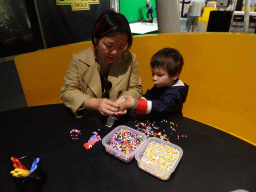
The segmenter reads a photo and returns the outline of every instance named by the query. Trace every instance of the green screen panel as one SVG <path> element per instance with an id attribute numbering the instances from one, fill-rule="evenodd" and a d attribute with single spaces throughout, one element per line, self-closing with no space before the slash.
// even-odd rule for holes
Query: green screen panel
<path id="1" fill-rule="evenodd" d="M 142 20 L 147 18 L 147 12 L 148 10 L 146 6 L 146 0 L 120 0 L 119 3 L 119 12 L 125 16 L 129 22 L 132 22 Z M 153 17 L 156 17 L 156 9 L 155 11 L 156 5 L 155 0 L 151 0 L 151 2 L 153 9 Z"/>

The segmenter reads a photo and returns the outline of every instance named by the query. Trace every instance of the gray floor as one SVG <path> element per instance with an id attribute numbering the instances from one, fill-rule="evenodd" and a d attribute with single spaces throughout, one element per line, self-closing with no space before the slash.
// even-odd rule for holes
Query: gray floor
<path id="1" fill-rule="evenodd" d="M 199 21 L 197 26 L 194 32 L 206 32 L 207 30 L 208 21 Z M 240 23 L 233 22 L 231 27 L 230 28 L 229 32 L 236 32 L 243 33 L 243 25 Z M 181 26 L 180 28 L 180 32 L 185 33 L 183 32 L 187 32 L 186 29 L 186 23 L 187 19 L 185 18 L 181 18 L 180 22 Z M 253 26 L 249 27 L 248 32 L 249 33 L 254 33 L 255 29 L 255 28 L 256 27 Z M 156 21 L 154 20 L 154 22 L 158 22 Z"/>
<path id="2" fill-rule="evenodd" d="M 146 22 L 146 23 L 142 21 L 132 22 L 133 23 L 138 23 L 142 24 L 138 26 L 139 28 L 137 28 L 137 26 L 136 27 L 135 33 L 139 35 L 139 34 L 142 35 L 144 30 L 141 31 L 141 33 L 137 33 L 137 31 L 140 31 L 139 27 L 140 28 L 144 28 L 144 29 L 148 27 L 150 29 L 148 29 L 149 31 L 152 30 L 152 26 L 157 26 L 157 18 L 154 18 L 153 21 L 153 23 L 150 23 Z M 244 33 L 243 30 L 244 30 L 243 25 L 243 23 L 239 22 L 233 22 L 230 28 L 229 32 L 233 32 Z M 206 32 L 207 30 L 208 21 L 199 21 L 197 26 L 194 32 Z M 180 31 L 181 33 L 185 33 L 187 32 L 186 28 L 186 24 L 187 20 L 186 18 L 181 18 L 180 21 Z M 247 33 L 254 33 L 255 31 L 255 23 L 252 23 L 250 27 L 249 28 Z M 147 32 L 147 34 L 150 34 L 155 32 Z M 157 28 L 156 29 L 157 31 Z M 133 30 L 132 31 L 133 33 Z"/>
<path id="3" fill-rule="evenodd" d="M 242 23 L 237 23 L 233 22 L 231 28 L 230 26 L 229 32 L 232 32 L 243 33 L 243 25 L 240 24 Z M 208 21 L 200 21 L 197 26 L 194 32 L 206 32 L 207 30 Z M 182 19 L 181 22 L 181 31 L 179 32 L 186 32 L 186 19 Z M 254 33 L 255 29 L 255 28 L 252 24 L 251 28 L 250 26 L 247 33 Z"/>
<path id="4" fill-rule="evenodd" d="M 0 112 L 3 111 L 15 109 L 20 108 L 27 107 L 27 104 L 25 98 L 16 68 L 13 59 L 8 59 L 8 61 L 2 61 L 6 59 L 0 58 Z M 195 32 L 206 32 L 207 26 L 207 22 L 199 22 L 198 27 L 197 27 Z M 231 27 L 230 32 L 243 32 L 243 27 Z M 181 32 L 186 32 L 185 27 L 186 29 L 186 19 L 182 19 L 181 22 Z M 254 28 L 249 28 L 249 32 L 247 33 L 254 33 Z"/>

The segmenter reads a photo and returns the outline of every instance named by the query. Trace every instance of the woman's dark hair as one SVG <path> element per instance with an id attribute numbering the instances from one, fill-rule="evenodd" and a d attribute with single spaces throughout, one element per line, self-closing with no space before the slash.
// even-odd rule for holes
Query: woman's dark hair
<path id="1" fill-rule="evenodd" d="M 150 64 L 152 68 L 159 67 L 165 67 L 167 70 L 170 77 L 180 74 L 184 63 L 183 58 L 179 51 L 175 49 L 171 48 L 166 48 L 162 49 L 155 54 L 153 56 Z"/>
<path id="2" fill-rule="evenodd" d="M 92 35 L 92 42 L 95 47 L 97 43 L 96 41 L 95 43 L 94 37 L 97 41 L 100 39 L 105 36 L 112 35 L 126 34 L 128 39 L 128 45 L 126 50 L 127 50 L 131 47 L 132 43 L 132 36 L 130 28 L 128 21 L 125 16 L 112 10 L 108 10 L 103 13 L 100 16 L 96 22 L 93 28 Z"/>

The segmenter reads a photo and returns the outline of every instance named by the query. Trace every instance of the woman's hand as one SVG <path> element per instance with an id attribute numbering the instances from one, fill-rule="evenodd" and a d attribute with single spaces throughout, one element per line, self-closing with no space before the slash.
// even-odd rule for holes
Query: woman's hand
<path id="1" fill-rule="evenodd" d="M 100 99 L 98 104 L 97 109 L 102 115 L 107 116 L 108 116 L 118 113 L 119 109 L 118 110 L 118 105 L 117 103 L 112 101 L 108 99 L 103 98 L 105 99 Z"/>

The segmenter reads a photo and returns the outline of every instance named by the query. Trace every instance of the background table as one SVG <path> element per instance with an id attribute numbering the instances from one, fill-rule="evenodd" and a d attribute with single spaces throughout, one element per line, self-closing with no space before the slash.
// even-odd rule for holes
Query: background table
<path id="1" fill-rule="evenodd" d="M 93 135 L 92 131 L 97 131 L 103 137 L 113 129 L 106 128 L 96 119 L 88 116 L 78 119 L 74 118 L 73 114 L 62 104 L 26 108 L 8 111 L 0 113 L 0 125 L 1 129 L 0 140 L 0 172 L 0 191 L 15 191 L 15 187 L 9 173 L 11 165 L 10 156 L 20 157 L 26 155 L 31 155 L 41 157 L 41 168 L 47 175 L 47 182 L 43 190 L 45 192 L 68 191 L 82 192 L 87 191 L 178 191 L 184 192 L 189 191 L 225 192 L 237 189 L 242 189 L 250 191 L 255 191 L 256 171 L 256 147 L 237 138 L 214 128 L 184 117 L 174 117 L 165 122 L 156 122 L 157 125 L 168 134 L 173 133 L 169 140 L 183 149 L 183 156 L 175 171 L 167 181 L 163 181 L 154 177 L 138 168 L 136 160 L 126 164 L 105 152 L 104 147 L 101 142 L 96 143 L 91 149 L 87 150 L 82 146 Z M 123 117 L 114 123 L 114 127 L 120 124 L 124 124 L 134 128 L 136 123 Z M 71 129 L 80 129 L 82 134 L 79 140 L 72 140 L 69 133 Z M 178 125 L 174 133 L 170 128 L 169 120 Z"/>
<path id="2" fill-rule="evenodd" d="M 243 25 L 244 20 L 244 16 L 245 12 L 243 11 L 235 11 L 234 14 L 234 19 L 232 19 L 236 22 L 240 23 L 241 28 Z M 256 27 L 255 23 L 256 21 L 256 12 L 249 12 L 249 27 Z M 252 25 L 253 24 L 255 25 Z"/>
<path id="3" fill-rule="evenodd" d="M 244 11 L 236 11 L 235 10 L 234 15 L 243 15 L 244 17 L 245 13 Z M 256 12 L 249 12 L 249 15 L 252 16 L 256 16 Z"/>
<path id="4" fill-rule="evenodd" d="M 132 34 L 135 35 L 150 34 L 159 32 L 158 31 L 158 27 L 157 23 L 141 22 L 138 22 L 134 23 L 130 23 L 129 25 L 131 29 Z"/>

